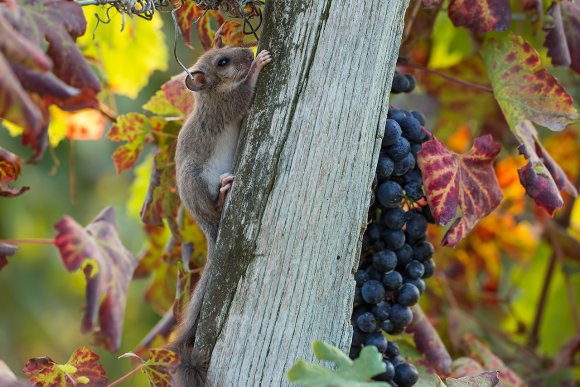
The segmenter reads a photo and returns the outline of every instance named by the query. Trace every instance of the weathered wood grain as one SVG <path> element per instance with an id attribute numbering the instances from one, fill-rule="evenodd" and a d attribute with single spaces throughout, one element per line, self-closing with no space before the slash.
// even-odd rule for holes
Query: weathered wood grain
<path id="1" fill-rule="evenodd" d="M 245 125 L 234 183 L 222 221 L 216 254 L 198 332 L 197 347 L 211 353 L 210 380 L 214 386 L 275 386 L 288 384 L 284 374 L 298 358 L 312 359 L 311 342 L 316 339 L 332 343 L 348 351 L 351 334 L 350 320 L 354 290 L 353 271 L 356 267 L 367 216 L 373 178 L 388 104 L 388 97 L 400 42 L 407 0 L 269 0 L 267 4 L 261 46 L 271 52 L 274 60 L 261 75 L 252 109 Z"/>

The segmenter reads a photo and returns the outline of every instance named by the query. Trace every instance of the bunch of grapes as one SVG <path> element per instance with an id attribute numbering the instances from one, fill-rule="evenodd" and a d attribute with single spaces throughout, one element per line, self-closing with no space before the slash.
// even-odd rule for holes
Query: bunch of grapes
<path id="1" fill-rule="evenodd" d="M 395 335 L 402 333 L 411 322 L 413 317 L 411 307 L 417 303 L 421 294 L 425 291 L 425 280 L 434 274 L 435 264 L 432 258 L 434 251 L 432 244 L 426 241 L 428 223 L 434 220 L 424 198 L 421 172 L 416 163 L 418 152 L 431 135 L 424 129 L 425 119 L 420 112 L 389 108 L 373 189 L 373 197 L 369 211 L 369 224 L 364 237 L 359 267 L 354 276 L 356 285 L 352 322 L 353 326 L 353 338 L 350 357 L 357 357 L 363 346 L 374 345 L 383 356 L 386 367 L 386 372 L 374 378 L 400 387 L 411 386 L 418 381 L 417 369 L 400 357 L 397 343 L 387 340 L 384 334 Z M 411 75 L 395 74 L 392 88 L 394 92 L 411 92 L 415 85 L 415 80 Z"/>

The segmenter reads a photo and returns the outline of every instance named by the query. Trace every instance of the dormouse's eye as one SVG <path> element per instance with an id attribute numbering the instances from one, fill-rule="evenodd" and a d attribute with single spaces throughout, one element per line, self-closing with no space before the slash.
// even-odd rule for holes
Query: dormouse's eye
<path id="1" fill-rule="evenodd" d="M 218 66 L 221 67 L 222 67 L 228 64 L 229 63 L 229 59 L 225 58 L 223 58 L 218 61 Z"/>

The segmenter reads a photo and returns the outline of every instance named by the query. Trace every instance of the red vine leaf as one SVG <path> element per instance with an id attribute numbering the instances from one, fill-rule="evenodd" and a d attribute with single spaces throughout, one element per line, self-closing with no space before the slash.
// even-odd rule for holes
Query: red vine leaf
<path id="1" fill-rule="evenodd" d="M 177 354 L 166 349 L 154 348 L 150 350 L 150 357 L 147 361 L 143 371 L 147 376 L 152 386 L 161 387 L 172 387 L 172 375 L 179 364 L 179 358 Z"/>
<path id="2" fill-rule="evenodd" d="M 28 376 L 31 383 L 42 386 L 69 386 L 88 385 L 97 387 L 106 385 L 108 380 L 105 372 L 102 366 L 96 363 L 100 357 L 85 347 L 80 347 L 71 356 L 66 364 L 57 364 L 50 358 L 46 356 L 28 360 L 22 372 Z"/>
<path id="3" fill-rule="evenodd" d="M 552 59 L 552 64 L 562 66 L 571 67 L 575 72 L 580 73 L 580 2 L 576 1 L 564 1 L 566 2 L 554 3 L 550 6 L 547 12 L 552 18 L 552 22 L 550 26 L 544 28 L 547 32 L 544 44 L 548 49 L 548 54 Z"/>
<path id="4" fill-rule="evenodd" d="M 494 143 L 491 135 L 485 135 L 475 139 L 474 145 L 469 152 L 459 155 L 446 148 L 439 140 L 435 138 L 423 144 L 422 150 L 418 154 L 418 164 L 423 172 L 424 184 L 428 201 L 437 223 L 442 224 L 447 224 L 456 218 L 441 242 L 442 245 L 449 245 L 453 247 L 465 236 L 470 232 L 478 220 L 486 216 L 498 206 L 502 198 L 502 193 L 492 163 L 502 147 L 498 144 Z M 457 217 L 458 210 L 462 211 Z"/>
<path id="5" fill-rule="evenodd" d="M 509 0 L 451 0 L 448 9 L 449 16 L 455 26 L 461 26 L 469 29 L 475 32 L 504 31 L 509 28 L 511 20 L 511 10 Z"/>
<path id="6" fill-rule="evenodd" d="M 11 245 L 10 244 L 0 243 L 0 270 L 2 270 L 2 268 L 8 264 L 8 262 L 7 257 L 13 255 L 19 247 Z"/>
<path id="7" fill-rule="evenodd" d="M 14 188 L 10 186 L 10 183 L 17 179 L 20 173 L 20 159 L 15 155 L 10 152 L 0 148 L 0 197 L 13 197 L 18 196 L 27 191 L 29 187 Z"/>
<path id="8" fill-rule="evenodd" d="M 193 93 L 185 86 L 185 74 L 181 73 L 174 76 L 168 81 L 163 84 L 162 87 L 163 92 L 168 101 L 185 115 L 189 115 L 193 111 L 194 101 Z"/>
<path id="9" fill-rule="evenodd" d="M 64 264 L 70 272 L 82 269 L 87 280 L 85 313 L 80 331 L 84 333 L 93 331 L 97 342 L 113 352 L 119 349 L 127 294 L 127 289 L 137 263 L 135 257 L 123 245 L 118 236 L 115 225 L 115 213 L 113 208 L 107 207 L 90 224 L 83 228 L 67 215 L 54 226 L 58 232 L 55 243 L 59 250 Z M 100 323 L 97 327 L 97 318 Z"/>
<path id="10" fill-rule="evenodd" d="M 125 115 L 120 116 L 112 127 L 108 134 L 108 138 L 114 141 L 127 141 L 127 143 L 117 148 L 113 154 L 113 159 L 117 173 L 119 174 L 125 170 L 130 169 L 136 162 L 142 150 L 142 148 L 148 134 L 154 131 L 161 131 L 167 121 L 156 117 L 149 118 L 142 114 L 136 113 L 130 113 Z"/>
<path id="11" fill-rule="evenodd" d="M 578 118 L 577 112 L 573 105 L 573 99 L 558 82 L 542 65 L 539 55 L 535 49 L 520 36 L 512 34 L 508 34 L 499 39 L 493 38 L 486 41 L 482 53 L 492 85 L 494 95 L 499 104 L 510 127 L 514 132 L 520 122 L 527 119 L 555 131 L 561 130 Z"/>
<path id="12" fill-rule="evenodd" d="M 215 33 L 211 27 L 211 21 L 212 17 L 216 22 L 218 26 L 224 23 L 224 19 L 219 11 L 211 10 L 207 11 L 203 17 L 200 17 L 204 14 L 204 10 L 199 7 L 193 1 L 183 2 L 183 3 L 176 13 L 178 22 L 184 41 L 188 46 L 192 47 L 191 40 L 191 27 L 197 20 L 196 24 L 200 42 L 206 51 L 211 47 Z"/>
<path id="13" fill-rule="evenodd" d="M 96 96 L 100 89 L 100 82 L 75 44 L 76 38 L 84 34 L 86 27 L 86 21 L 80 5 L 71 0 L 32 0 L 13 4 L 13 9 L 5 3 L 0 3 L 0 71 L 3 75 L 0 81 L 0 100 L 4 101 L 0 116 L 9 120 L 24 128 L 22 140 L 25 145 L 30 145 L 34 150 L 34 160 L 38 160 L 42 155 L 47 145 L 48 107 L 53 103 L 66 110 L 74 110 L 99 105 Z"/>
<path id="14" fill-rule="evenodd" d="M 562 169 L 551 157 L 539 141 L 536 129 L 530 121 L 525 120 L 518 124 L 515 131 L 516 136 L 521 143 L 518 148 L 519 152 L 529 161 L 526 165 L 518 170 L 520 181 L 526 190 L 527 194 L 532 197 L 536 204 L 545 209 L 551 216 L 556 209 L 560 208 L 565 204 L 559 190 L 564 190 L 574 196 L 579 194 Z"/>

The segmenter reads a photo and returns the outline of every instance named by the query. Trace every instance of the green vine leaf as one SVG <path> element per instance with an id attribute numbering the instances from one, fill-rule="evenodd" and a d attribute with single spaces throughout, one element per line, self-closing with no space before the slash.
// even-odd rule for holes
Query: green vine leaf
<path id="1" fill-rule="evenodd" d="M 301 385 L 305 387 L 324 387 L 328 386 L 347 387 L 364 387 L 368 386 L 377 387 L 386 387 L 390 384 L 381 382 L 372 382 L 371 378 L 381 373 L 385 372 L 386 366 L 382 360 L 382 356 L 375 347 L 371 346 L 364 347 L 360 354 L 359 358 L 353 361 L 345 354 L 337 348 L 331 345 L 318 341 L 313 342 L 314 353 L 317 359 L 336 363 L 336 370 L 330 369 L 318 364 L 309 363 L 303 360 L 297 361 L 291 369 L 287 372 L 287 376 L 290 382 Z"/>

